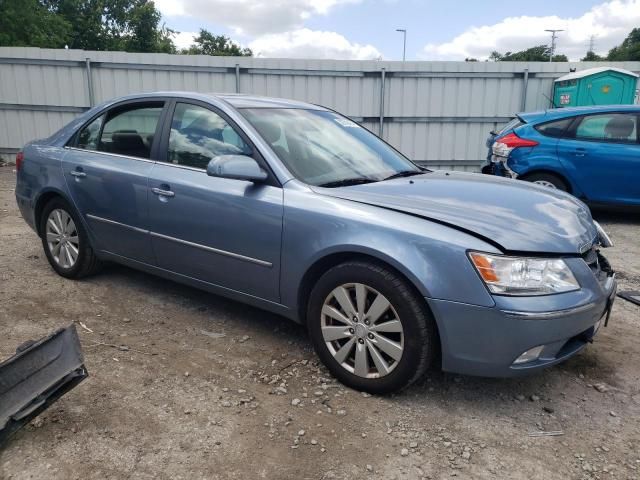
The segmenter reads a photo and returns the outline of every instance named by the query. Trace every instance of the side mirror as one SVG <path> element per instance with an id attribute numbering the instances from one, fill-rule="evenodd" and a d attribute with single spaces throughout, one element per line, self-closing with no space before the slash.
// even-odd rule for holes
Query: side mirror
<path id="1" fill-rule="evenodd" d="M 264 181 L 268 178 L 267 174 L 252 157 L 241 155 L 220 155 L 213 158 L 207 165 L 207 175 L 216 177 L 256 182 L 260 182 Z"/>

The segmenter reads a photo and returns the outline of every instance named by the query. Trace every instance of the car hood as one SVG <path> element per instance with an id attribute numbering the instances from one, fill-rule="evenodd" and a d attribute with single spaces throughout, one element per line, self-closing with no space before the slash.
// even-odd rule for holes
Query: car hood
<path id="1" fill-rule="evenodd" d="M 588 208 L 582 202 L 568 194 L 525 182 L 470 173 L 437 171 L 418 176 L 340 188 L 313 188 L 318 193 L 398 211 L 435 221 L 472 233 L 509 252 L 521 252 L 579 254 L 591 247 L 597 236 L 597 231 Z"/>

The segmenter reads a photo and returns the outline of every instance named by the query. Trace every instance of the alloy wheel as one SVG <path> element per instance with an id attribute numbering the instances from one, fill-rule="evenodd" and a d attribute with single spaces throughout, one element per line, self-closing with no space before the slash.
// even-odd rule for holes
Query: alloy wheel
<path id="1" fill-rule="evenodd" d="M 337 286 L 326 298 L 322 306 L 321 319 L 321 332 L 326 346 L 333 357 L 343 368 L 351 373 L 364 378 L 379 378 L 390 374 L 398 364 L 404 352 L 404 333 L 402 323 L 395 309 L 384 295 L 363 283 L 350 283 Z"/>
<path id="2" fill-rule="evenodd" d="M 46 228 L 46 239 L 48 248 L 51 256 L 58 265 L 63 268 L 68 269 L 73 267 L 78 259 L 79 251 L 79 240 L 76 226 L 71 216 L 65 210 L 57 208 L 51 211 L 47 219 Z"/>
<path id="3" fill-rule="evenodd" d="M 537 180 L 533 182 L 533 183 L 550 188 L 555 189 L 557 189 L 556 185 L 546 180 Z"/>

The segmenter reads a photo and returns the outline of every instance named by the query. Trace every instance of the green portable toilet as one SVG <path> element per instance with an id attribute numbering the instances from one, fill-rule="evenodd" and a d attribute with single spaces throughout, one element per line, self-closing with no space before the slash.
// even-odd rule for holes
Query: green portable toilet
<path id="1" fill-rule="evenodd" d="M 569 73 L 559 78 L 554 81 L 554 89 L 553 102 L 555 107 L 625 104 L 634 104 L 636 96 L 636 87 L 638 75 L 628 70 L 610 67 L 598 67 Z"/>

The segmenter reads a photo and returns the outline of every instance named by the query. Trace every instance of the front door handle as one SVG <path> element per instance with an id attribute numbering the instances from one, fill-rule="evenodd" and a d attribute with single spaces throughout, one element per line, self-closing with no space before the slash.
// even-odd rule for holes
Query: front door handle
<path id="1" fill-rule="evenodd" d="M 85 172 L 76 170 L 74 170 L 70 172 L 70 176 L 71 175 L 77 178 L 83 178 L 87 176 Z"/>
<path id="2" fill-rule="evenodd" d="M 585 156 L 586 152 L 586 149 L 582 148 L 576 148 L 575 152 L 575 156 L 579 156 L 580 157 Z"/>
<path id="3" fill-rule="evenodd" d="M 176 195 L 173 191 L 161 189 L 156 187 L 155 187 L 151 189 L 154 194 L 165 197 L 173 197 Z"/>

